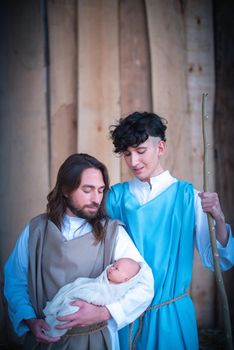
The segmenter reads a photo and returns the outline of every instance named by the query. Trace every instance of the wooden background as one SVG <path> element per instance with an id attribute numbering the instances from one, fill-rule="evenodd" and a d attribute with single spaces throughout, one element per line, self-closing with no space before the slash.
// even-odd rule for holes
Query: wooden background
<path id="1" fill-rule="evenodd" d="M 211 186 L 219 192 L 228 223 L 234 224 L 232 200 L 234 193 L 233 175 L 234 165 L 234 122 L 233 113 L 234 73 L 233 56 L 234 29 L 233 16 L 234 6 L 232 1 L 191 0 L 30 0 L 3 0 L 0 5 L 0 174 L 0 196 L 2 205 L 0 213 L 0 263 L 2 280 L 2 268 L 15 242 L 20 231 L 31 217 L 45 210 L 46 196 L 55 182 L 58 167 L 70 153 L 85 152 L 96 156 L 108 166 L 112 183 L 129 178 L 129 174 L 121 159 L 112 154 L 112 145 L 108 136 L 108 127 L 120 117 L 136 110 L 154 111 L 168 120 L 167 149 L 164 165 L 177 177 L 193 182 L 197 189 L 202 189 L 202 162 L 203 152 L 201 126 L 201 97 L 203 92 L 208 93 L 207 106 L 210 128 L 209 136 L 211 145 L 210 154 Z M 196 256 L 190 293 L 195 303 L 199 327 L 208 328 L 218 327 L 222 324 L 213 274 L 202 268 Z M 232 291 L 233 270 L 224 274 L 232 317 L 234 321 L 234 299 Z M 5 330 L 3 306 L 0 302 L 0 329 Z"/>

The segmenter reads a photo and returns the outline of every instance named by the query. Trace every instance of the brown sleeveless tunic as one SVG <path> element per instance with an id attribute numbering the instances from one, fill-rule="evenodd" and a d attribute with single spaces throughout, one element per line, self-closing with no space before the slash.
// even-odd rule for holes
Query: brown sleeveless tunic
<path id="1" fill-rule="evenodd" d="M 38 318 L 43 318 L 43 310 L 47 301 L 52 299 L 59 289 L 64 285 L 71 282 L 79 277 L 90 277 L 96 278 L 105 268 L 105 267 L 113 262 L 117 228 L 120 223 L 111 219 L 106 222 L 105 236 L 103 241 L 97 243 L 92 232 L 86 234 L 80 237 L 67 241 L 58 228 L 49 220 L 45 214 L 41 214 L 30 221 L 29 249 L 29 269 L 28 282 L 30 299 L 34 308 Z M 30 350 L 35 349 L 46 350 L 44 349 L 63 350 L 110 350 L 111 348 L 109 331 L 104 323 L 87 327 L 79 327 L 67 332 L 59 341 L 53 344 L 47 344 L 37 343 L 32 333 L 28 332 L 25 340 L 24 349 Z"/>

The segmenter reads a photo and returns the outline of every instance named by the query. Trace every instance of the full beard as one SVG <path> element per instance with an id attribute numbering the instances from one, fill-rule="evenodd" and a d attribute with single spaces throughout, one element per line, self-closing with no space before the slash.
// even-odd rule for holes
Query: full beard
<path id="1" fill-rule="evenodd" d="M 98 209 L 99 207 L 99 205 L 95 203 L 92 204 L 92 206 L 85 206 L 81 208 L 75 207 L 72 204 L 69 198 L 66 199 L 66 204 L 67 206 L 75 216 L 82 218 L 88 221 L 89 221 L 98 217 L 98 210 L 96 212 L 92 213 L 88 212 L 83 209 L 91 207 L 95 207 Z"/>

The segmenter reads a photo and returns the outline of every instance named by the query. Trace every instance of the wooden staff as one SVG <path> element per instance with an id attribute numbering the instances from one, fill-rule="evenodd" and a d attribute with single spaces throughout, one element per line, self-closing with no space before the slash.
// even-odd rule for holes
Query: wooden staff
<path id="1" fill-rule="evenodd" d="M 219 257 L 216 244 L 215 228 L 214 224 L 214 220 L 210 213 L 207 213 L 210 236 L 210 239 L 212 248 L 212 252 L 214 263 L 214 268 L 216 281 L 221 301 L 223 312 L 226 340 L 228 350 L 233 350 L 232 333 L 230 317 L 229 308 L 225 289 L 222 275 L 219 263 Z M 202 93 L 202 126 L 203 136 L 204 154 L 203 177 L 203 184 L 205 192 L 209 191 L 209 177 L 210 173 L 208 167 L 208 149 L 210 145 L 207 140 L 207 133 L 208 125 L 207 127 L 208 117 L 205 113 L 205 101 L 208 94 Z"/>

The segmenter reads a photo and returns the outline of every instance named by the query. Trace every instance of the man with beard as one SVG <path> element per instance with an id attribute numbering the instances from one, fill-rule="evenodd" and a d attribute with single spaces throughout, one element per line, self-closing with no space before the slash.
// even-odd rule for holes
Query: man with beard
<path id="1" fill-rule="evenodd" d="M 92 350 L 119 349 L 117 330 L 136 319 L 147 307 L 153 296 L 153 281 L 152 272 L 137 250 L 120 222 L 108 219 L 105 210 L 105 197 L 110 185 L 106 167 L 95 158 L 85 154 L 72 154 L 62 165 L 59 170 L 55 187 L 48 195 L 47 212 L 32 219 L 22 232 L 5 266 L 5 285 L 4 292 L 8 303 L 9 315 L 17 335 L 21 336 L 25 334 L 23 349 L 42 349 L 71 350 L 75 349 Z M 137 284 L 130 290 L 117 302 L 103 306 L 96 306 L 81 300 L 76 300 L 72 303 L 80 308 L 76 313 L 58 318 L 65 323 L 57 327 L 61 329 L 70 329 L 63 337 L 50 337 L 45 334 L 50 327 L 44 320 L 43 309 L 61 287 L 79 277 L 85 277 L 96 278 L 109 264 L 124 256 L 145 264 L 146 270 Z"/>

